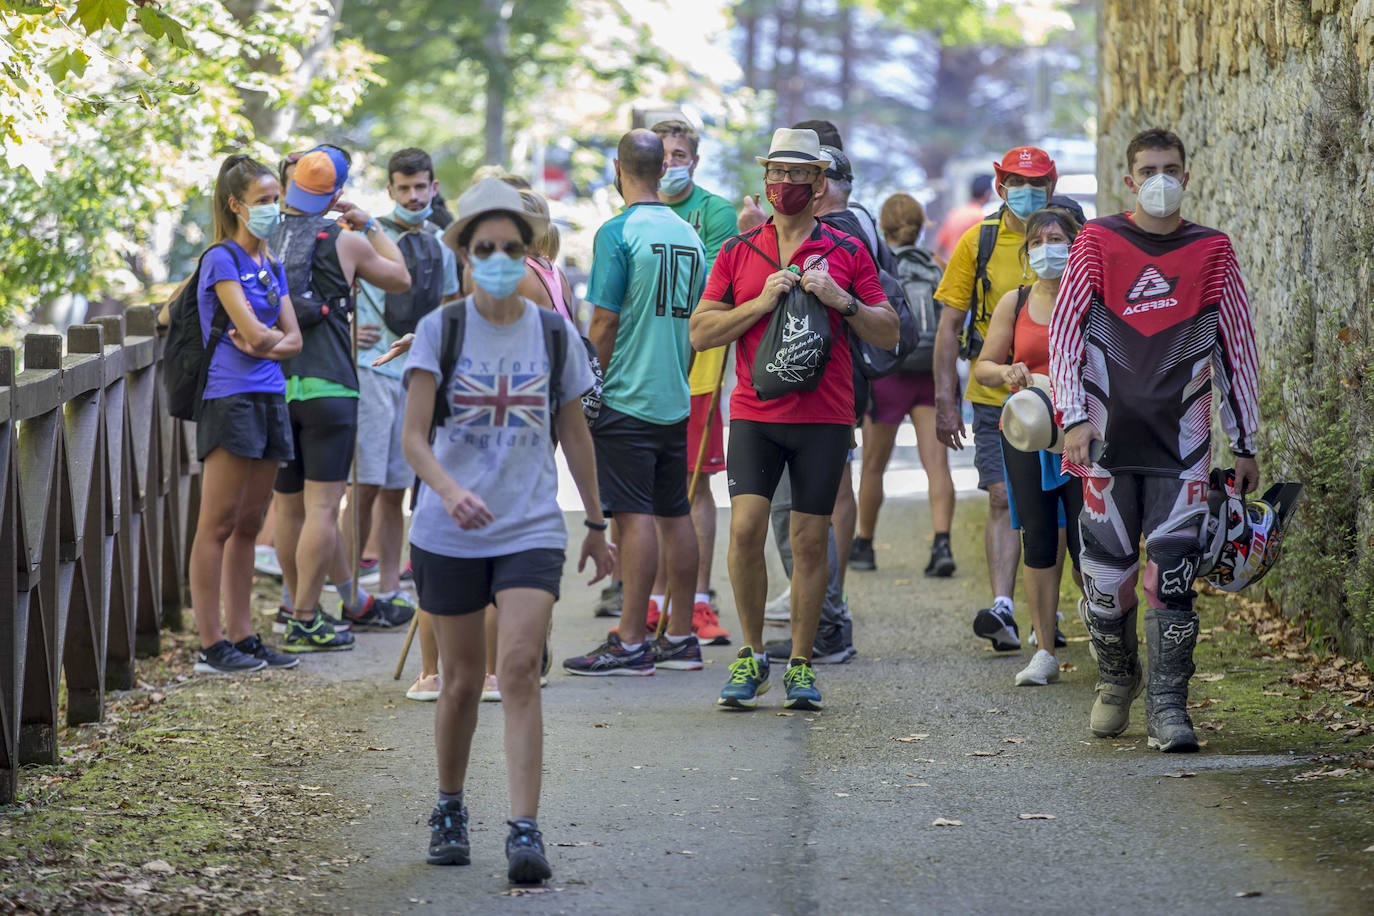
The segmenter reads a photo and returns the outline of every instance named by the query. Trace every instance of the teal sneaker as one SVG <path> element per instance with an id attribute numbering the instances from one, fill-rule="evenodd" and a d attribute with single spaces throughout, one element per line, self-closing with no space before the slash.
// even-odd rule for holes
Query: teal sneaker
<path id="1" fill-rule="evenodd" d="M 758 706 L 758 697 L 767 692 L 770 686 L 769 679 L 770 666 L 766 657 L 761 661 L 755 657 L 752 647 L 744 646 L 739 652 L 736 660 L 730 666 L 728 680 L 717 702 L 722 707 L 740 709 L 752 709 Z"/>
<path id="2" fill-rule="evenodd" d="M 818 711 L 822 709 L 821 694 L 816 685 L 816 679 L 811 663 L 804 658 L 795 657 L 790 660 L 789 665 L 784 674 L 784 685 L 788 694 L 784 703 L 784 708 Z"/>
<path id="3" fill-rule="evenodd" d="M 351 650 L 354 646 L 354 635 L 350 632 L 338 632 L 327 620 L 325 615 L 317 609 L 312 621 L 306 622 L 293 618 L 290 623 L 283 644 L 283 650 L 292 653 L 319 652 Z"/>

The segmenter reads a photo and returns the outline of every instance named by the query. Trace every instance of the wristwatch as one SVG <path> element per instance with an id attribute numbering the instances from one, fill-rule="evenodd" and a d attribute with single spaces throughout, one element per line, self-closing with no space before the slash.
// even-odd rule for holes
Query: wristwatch
<path id="1" fill-rule="evenodd" d="M 851 294 L 848 302 L 843 313 L 845 317 L 852 317 L 858 313 L 858 300 Z"/>

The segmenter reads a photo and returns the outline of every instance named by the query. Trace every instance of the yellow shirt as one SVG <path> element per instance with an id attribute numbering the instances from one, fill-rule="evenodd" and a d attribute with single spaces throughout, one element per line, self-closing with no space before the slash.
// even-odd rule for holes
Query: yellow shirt
<path id="1" fill-rule="evenodd" d="M 1003 217 L 993 253 L 987 264 L 987 275 L 991 285 L 985 302 L 980 301 L 975 317 L 975 328 L 986 338 L 992 313 L 1001 297 L 1021 285 L 1033 283 L 1037 277 L 1023 259 L 1020 250 L 1025 236 L 1008 228 Z M 966 231 L 956 245 L 935 296 L 937 302 L 961 312 L 967 312 L 974 285 L 980 223 Z M 1006 387 L 988 388 L 970 376 L 966 396 L 970 401 L 1000 407 L 1011 392 Z"/>

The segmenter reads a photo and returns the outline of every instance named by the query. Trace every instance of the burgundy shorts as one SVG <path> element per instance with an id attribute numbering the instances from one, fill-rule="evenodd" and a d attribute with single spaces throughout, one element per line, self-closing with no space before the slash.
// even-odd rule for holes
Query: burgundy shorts
<path id="1" fill-rule="evenodd" d="M 869 414 L 876 423 L 899 425 L 916 406 L 935 406 L 933 373 L 895 373 L 872 382 L 871 404 Z"/>
<path id="2" fill-rule="evenodd" d="M 692 395 L 687 435 L 687 451 L 688 473 L 694 473 L 701 444 L 702 431 L 705 426 L 712 397 L 711 394 Z M 725 470 L 725 456 L 720 405 L 718 399 L 714 412 L 710 419 L 711 425 L 706 449 L 700 472 L 707 475 Z"/>

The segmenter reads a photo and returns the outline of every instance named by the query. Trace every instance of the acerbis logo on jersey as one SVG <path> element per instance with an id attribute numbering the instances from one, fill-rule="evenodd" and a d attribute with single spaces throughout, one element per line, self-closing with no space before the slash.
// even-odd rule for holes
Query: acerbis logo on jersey
<path id="1" fill-rule="evenodd" d="M 1168 278 L 1153 264 L 1147 264 L 1132 284 L 1125 296 L 1126 301 L 1132 304 L 1122 312 L 1123 316 L 1129 316 L 1151 311 L 1170 308 L 1178 304 L 1178 300 L 1172 296 L 1180 277 Z"/>

